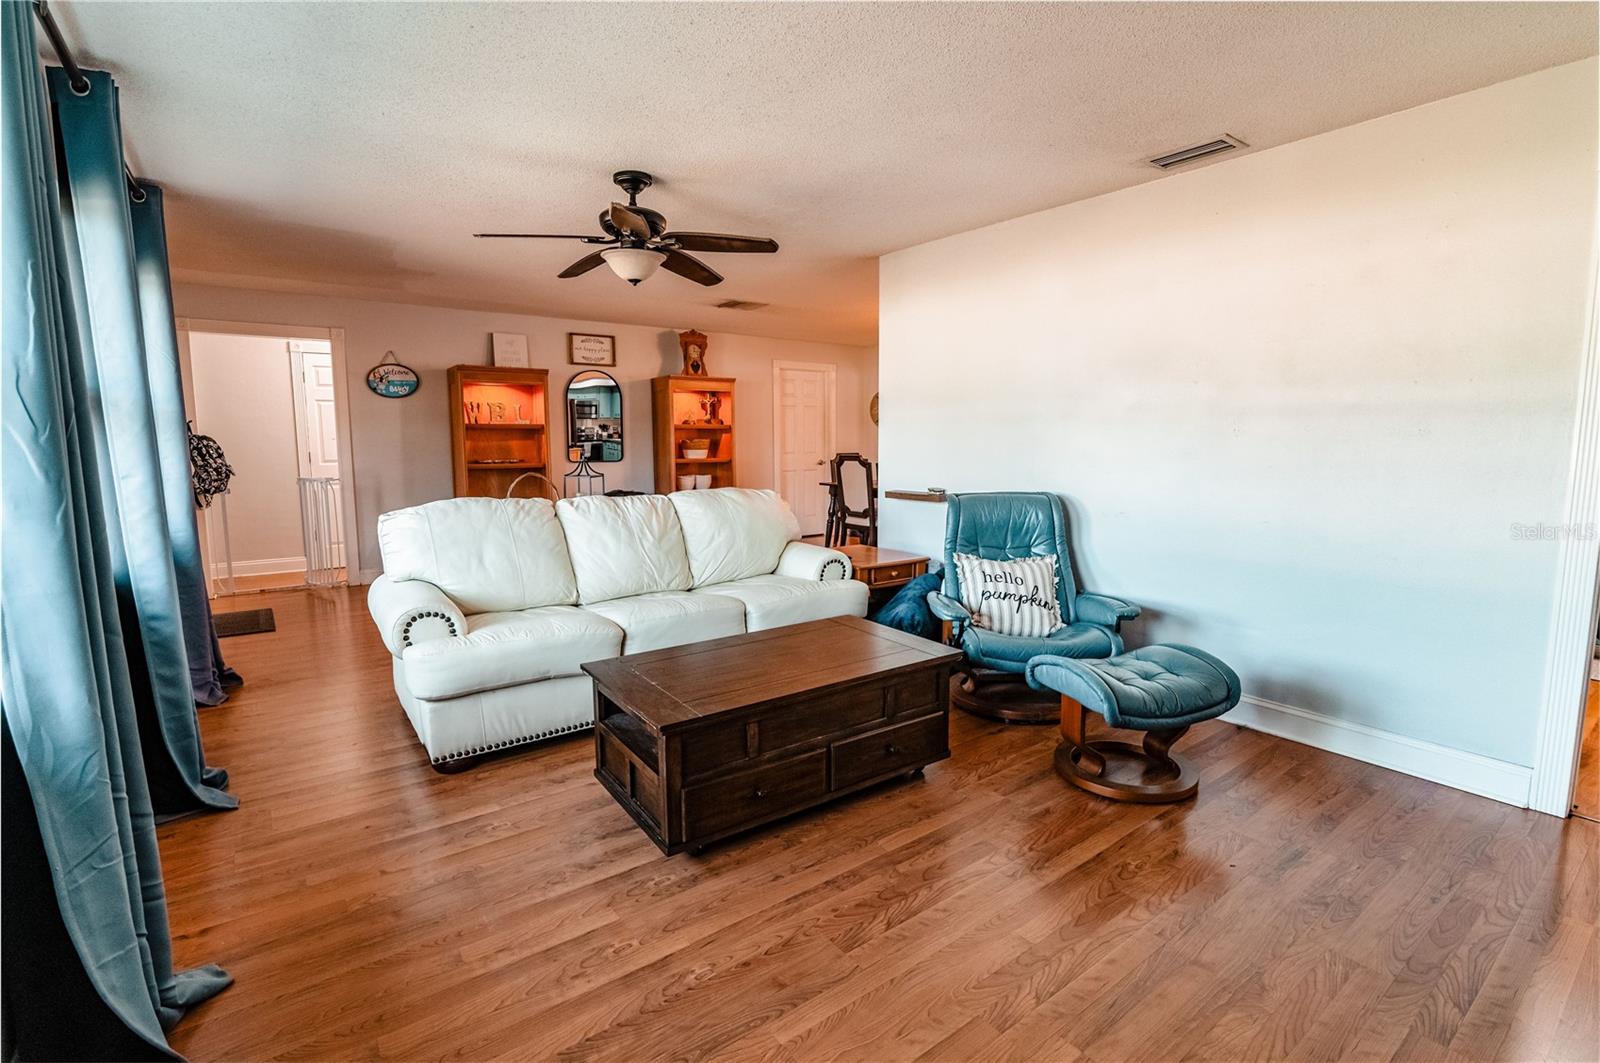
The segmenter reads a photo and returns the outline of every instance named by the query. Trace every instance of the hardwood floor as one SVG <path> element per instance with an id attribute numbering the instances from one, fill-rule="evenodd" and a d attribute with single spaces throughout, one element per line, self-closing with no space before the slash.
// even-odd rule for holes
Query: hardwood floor
<path id="1" fill-rule="evenodd" d="M 249 682 L 227 705 L 201 713 L 210 762 L 229 769 L 242 808 L 160 828 L 179 963 L 221 962 L 238 983 L 188 1016 L 169 1036 L 190 1059 L 754 1059 L 771 1060 L 1590 1059 L 1600 1038 L 1600 826 L 1526 812 L 1218 722 L 1197 726 L 1187 749 L 1203 771 L 1198 802 L 1175 806 L 1112 805 L 1061 783 L 1050 767 L 1055 729 L 1009 727 L 953 713 L 952 758 L 929 767 L 923 781 L 880 789 L 693 856 L 663 857 L 593 778 L 588 736 L 508 756 L 456 777 L 433 773 L 390 690 L 389 664 L 357 589 L 254 595 L 245 606 L 276 609 L 277 632 L 226 639 L 223 649 Z"/>

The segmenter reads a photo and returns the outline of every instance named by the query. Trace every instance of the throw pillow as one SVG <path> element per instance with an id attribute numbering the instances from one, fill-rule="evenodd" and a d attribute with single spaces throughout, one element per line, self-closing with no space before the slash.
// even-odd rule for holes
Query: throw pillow
<path id="1" fill-rule="evenodd" d="M 869 617 L 871 621 L 929 639 L 939 640 L 941 625 L 927 604 L 927 594 L 940 589 L 941 579 L 939 573 L 928 573 L 911 580 L 888 602 Z"/>
<path id="2" fill-rule="evenodd" d="M 973 615 L 975 624 L 1001 634 L 1034 637 L 1046 637 L 1063 627 L 1056 591 L 1056 555 L 1048 555 L 1008 561 L 993 560 L 957 553 L 955 557 L 960 578 L 962 602 Z"/>

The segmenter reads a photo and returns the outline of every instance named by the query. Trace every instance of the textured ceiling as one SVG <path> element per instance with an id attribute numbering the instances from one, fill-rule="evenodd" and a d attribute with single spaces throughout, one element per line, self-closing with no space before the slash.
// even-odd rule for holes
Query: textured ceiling
<path id="1" fill-rule="evenodd" d="M 904 246 L 1165 176 L 1142 160 L 1227 131 L 1260 150 L 1595 53 L 1593 4 L 619 4 L 61 3 L 51 5 L 83 61 L 119 75 L 125 136 L 135 171 L 167 185 L 173 263 L 181 279 L 852 343 L 876 343 L 876 256 Z M 709 290 L 664 272 L 632 290 L 604 268 L 565 282 L 554 275 L 588 249 L 578 243 L 473 241 L 476 230 L 594 231 L 595 214 L 613 197 L 612 170 L 646 168 L 660 181 L 640 199 L 679 228 L 770 235 L 783 245 L 777 256 L 705 256 L 728 280 Z M 771 303 L 755 313 L 711 309 L 726 297 Z"/>

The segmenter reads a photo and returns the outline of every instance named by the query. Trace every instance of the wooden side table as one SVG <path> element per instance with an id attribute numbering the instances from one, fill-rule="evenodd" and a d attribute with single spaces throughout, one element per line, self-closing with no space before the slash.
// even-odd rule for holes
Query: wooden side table
<path id="1" fill-rule="evenodd" d="M 854 578 L 866 584 L 874 596 L 894 591 L 928 571 L 929 557 L 887 548 L 853 544 L 834 548 L 850 556 L 854 569 Z"/>

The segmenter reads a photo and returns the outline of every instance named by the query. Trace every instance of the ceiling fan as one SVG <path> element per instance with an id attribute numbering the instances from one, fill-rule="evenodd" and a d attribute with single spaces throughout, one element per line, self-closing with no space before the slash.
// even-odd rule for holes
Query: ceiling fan
<path id="1" fill-rule="evenodd" d="M 659 212 L 637 205 L 637 195 L 653 184 L 653 176 L 643 171 L 625 170 L 614 173 L 612 180 L 629 196 L 627 205 L 614 202 L 598 216 L 603 235 L 544 234 L 540 233 L 475 233 L 476 238 L 537 238 L 572 239 L 607 247 L 583 257 L 557 275 L 561 278 L 577 277 L 604 263 L 629 284 L 636 285 L 653 274 L 659 266 L 704 286 L 718 285 L 724 277 L 687 252 L 738 253 L 774 253 L 779 247 L 772 239 L 699 232 L 668 231 L 665 218 Z"/>

